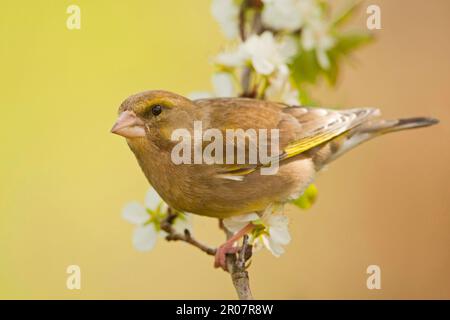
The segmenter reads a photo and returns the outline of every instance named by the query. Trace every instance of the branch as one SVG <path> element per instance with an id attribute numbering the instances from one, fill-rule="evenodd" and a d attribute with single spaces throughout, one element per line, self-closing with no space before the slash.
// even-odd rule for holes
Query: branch
<path id="1" fill-rule="evenodd" d="M 242 71 L 241 80 L 242 92 L 240 96 L 243 97 L 250 98 L 254 98 L 254 93 L 252 92 L 250 92 L 250 80 L 252 72 L 251 68 L 249 66 L 245 66 Z"/>
<path id="2" fill-rule="evenodd" d="M 161 222 L 161 229 L 167 233 L 166 240 L 169 241 L 182 241 L 192 245 L 209 255 L 215 255 L 216 249 L 211 248 L 201 243 L 194 239 L 187 228 L 184 232 L 184 235 L 177 233 L 174 229 L 172 225 L 177 215 L 177 214 L 169 211 L 168 217 Z"/>
<path id="3" fill-rule="evenodd" d="M 254 13 L 253 16 L 253 20 L 249 22 L 250 26 L 250 30 L 247 30 L 252 34 L 261 34 L 264 30 L 261 19 L 261 11 L 264 4 L 259 0 L 244 0 L 240 6 L 239 17 L 239 29 L 241 41 L 244 42 L 247 38 L 246 29 L 247 17 L 245 12 L 249 9 L 253 9 Z M 253 88 L 251 88 L 251 83 L 253 71 L 250 66 L 245 66 L 242 71 L 241 78 L 242 93 L 240 95 L 241 97 L 252 98 L 257 98 L 257 88 L 258 84 L 256 83 L 253 84 Z"/>
<path id="4" fill-rule="evenodd" d="M 252 253 L 252 249 L 248 242 L 248 235 L 244 235 L 243 244 L 237 255 L 235 254 L 231 254 L 227 255 L 227 267 L 231 275 L 232 281 L 238 296 L 240 300 L 253 300 L 253 296 L 250 287 L 249 280 L 249 276 L 245 264 L 248 259 L 250 259 Z"/>
<path id="5" fill-rule="evenodd" d="M 232 281 L 238 296 L 242 300 L 252 300 L 253 298 L 249 284 L 249 276 L 247 270 L 246 262 L 252 257 L 252 247 L 248 242 L 248 235 L 245 235 L 243 239 L 243 243 L 237 254 L 228 254 L 226 258 L 227 270 L 230 273 Z M 199 249 L 209 255 L 216 255 L 216 249 L 207 246 L 201 243 L 192 237 L 191 233 L 186 229 L 183 234 L 177 233 L 173 227 L 174 220 L 177 218 L 178 214 L 174 212 L 170 207 L 168 210 L 168 215 L 160 224 L 162 230 L 167 233 L 166 240 L 171 241 L 181 241 L 189 244 Z M 220 228 L 223 229 L 228 239 L 232 234 L 225 229 L 220 219 Z"/>

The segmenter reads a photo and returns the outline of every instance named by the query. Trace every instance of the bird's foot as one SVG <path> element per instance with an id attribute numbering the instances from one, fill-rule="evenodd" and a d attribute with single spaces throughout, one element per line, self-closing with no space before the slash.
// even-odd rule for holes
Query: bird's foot
<path id="1" fill-rule="evenodd" d="M 226 271 L 227 271 L 226 256 L 228 254 L 233 254 L 237 253 L 240 249 L 239 247 L 236 247 L 232 245 L 234 244 L 227 241 L 223 245 L 219 246 L 216 250 L 214 266 L 215 268 L 219 268 L 219 267 Z"/>
<path id="2" fill-rule="evenodd" d="M 246 234 L 250 232 L 254 229 L 254 224 L 250 223 L 235 234 L 230 238 L 223 244 L 216 249 L 214 267 L 217 268 L 221 267 L 223 270 L 227 271 L 226 258 L 226 254 L 234 254 L 239 252 L 240 248 L 234 246 L 234 243 L 244 236 Z"/>

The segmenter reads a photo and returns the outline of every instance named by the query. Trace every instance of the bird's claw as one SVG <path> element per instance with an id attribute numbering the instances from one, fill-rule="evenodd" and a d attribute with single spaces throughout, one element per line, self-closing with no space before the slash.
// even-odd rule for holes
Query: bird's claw
<path id="1" fill-rule="evenodd" d="M 228 254 L 234 254 L 238 252 L 239 251 L 239 247 L 234 247 L 233 244 L 225 243 L 217 248 L 216 250 L 214 266 L 215 268 L 219 268 L 219 267 L 226 271 L 227 271 L 226 256 Z"/>

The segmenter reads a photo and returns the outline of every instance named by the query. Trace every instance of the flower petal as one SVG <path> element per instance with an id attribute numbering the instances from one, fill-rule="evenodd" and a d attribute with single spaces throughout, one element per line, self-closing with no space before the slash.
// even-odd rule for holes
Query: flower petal
<path id="1" fill-rule="evenodd" d="M 268 224 L 272 227 L 281 228 L 287 228 L 287 227 L 289 223 L 289 219 L 286 215 L 282 214 L 273 214 L 267 217 Z"/>
<path id="2" fill-rule="evenodd" d="M 143 206 L 140 203 L 136 202 L 132 202 L 127 204 L 124 208 L 122 212 L 122 217 L 127 221 L 133 224 L 137 225 L 141 225 L 148 221 L 150 217 Z"/>
<path id="3" fill-rule="evenodd" d="M 262 220 L 268 234 L 262 234 L 260 237 L 265 247 L 273 254 L 278 257 L 284 252 L 283 246 L 289 243 L 291 239 L 288 229 L 288 224 L 289 220 L 286 216 L 278 214 L 271 214 L 268 212 L 263 215 Z"/>
<path id="4" fill-rule="evenodd" d="M 150 188 L 147 193 L 145 199 L 145 207 L 153 211 L 155 211 L 161 202 L 163 201 L 155 189 L 151 188 Z"/>
<path id="5" fill-rule="evenodd" d="M 191 234 L 193 230 L 192 220 L 193 221 L 192 216 L 193 215 L 189 214 L 184 213 L 186 214 L 181 214 L 176 218 L 174 223 L 173 226 L 174 229 L 177 233 L 184 234 L 185 230 L 188 230 Z"/>
<path id="6" fill-rule="evenodd" d="M 233 233 L 235 233 L 241 230 L 242 229 L 251 222 L 260 219 L 259 215 L 255 213 L 252 213 L 248 214 L 230 217 L 223 220 L 223 223 L 226 229 Z"/>
<path id="7" fill-rule="evenodd" d="M 279 50 L 281 55 L 283 59 L 287 61 L 295 55 L 297 54 L 298 50 L 298 40 L 291 36 L 288 36 L 283 39 L 279 45 Z"/>
<path id="8" fill-rule="evenodd" d="M 162 230 L 161 229 L 158 233 L 157 231 L 157 234 L 159 238 L 164 239 L 169 235 L 166 231 Z"/>
<path id="9" fill-rule="evenodd" d="M 328 70 L 330 67 L 330 61 L 328 56 L 325 50 L 320 49 L 316 49 L 316 56 L 320 66 L 323 68 L 321 69 Z"/>
<path id="10" fill-rule="evenodd" d="M 139 251 L 149 251 L 154 248 L 157 238 L 157 233 L 153 224 L 149 224 L 145 226 L 138 226 L 134 231 L 132 242 L 133 242 L 133 246 Z"/>
<path id="11" fill-rule="evenodd" d="M 212 93 L 204 91 L 196 91 L 188 94 L 187 97 L 192 100 L 196 100 L 201 99 L 212 98 L 214 95 Z"/>
<path id="12" fill-rule="evenodd" d="M 214 62 L 217 64 L 228 67 L 239 67 L 243 65 L 244 63 L 248 58 L 248 54 L 244 46 L 245 45 L 239 45 L 238 47 L 231 51 L 225 51 L 218 54 L 215 58 Z"/>
<path id="13" fill-rule="evenodd" d="M 299 95 L 298 91 L 291 85 L 289 77 L 289 68 L 285 65 L 281 65 L 275 73 L 269 78 L 270 84 L 267 89 L 265 93 L 265 98 L 269 100 L 283 102 L 290 105 L 298 105 L 299 101 Z"/>
<path id="14" fill-rule="evenodd" d="M 236 233 L 245 227 L 248 223 L 249 222 L 242 222 L 229 219 L 224 219 L 223 222 L 224 225 L 227 230 L 233 233 Z"/>
<path id="15" fill-rule="evenodd" d="M 218 72 L 213 75 L 212 79 L 214 90 L 216 97 L 230 97 L 235 96 L 235 91 L 232 77 L 230 73 L 224 72 Z"/>
<path id="16" fill-rule="evenodd" d="M 260 236 L 255 239 L 251 239 L 250 242 L 252 245 L 252 252 L 255 253 L 259 251 L 263 248 L 265 247 L 262 238 L 262 236 Z"/>
<path id="17" fill-rule="evenodd" d="M 302 32 L 302 38 L 301 36 L 302 45 L 305 50 L 310 50 L 314 48 L 316 43 L 316 41 L 314 37 L 314 33 L 312 29 L 310 28 L 305 28 Z"/>
<path id="18" fill-rule="evenodd" d="M 268 75 L 272 73 L 275 69 L 275 66 L 269 61 L 263 58 L 263 57 L 256 56 L 252 58 L 252 64 L 256 71 L 261 74 L 264 75 Z"/>
<path id="19" fill-rule="evenodd" d="M 303 18 L 299 11 L 298 4 L 299 0 L 263 0 L 264 4 L 262 15 L 262 19 L 264 24 L 277 30 L 294 31 L 298 29 L 302 26 Z"/>
<path id="20" fill-rule="evenodd" d="M 278 257 L 282 255 L 285 251 L 283 247 L 279 244 L 275 242 L 269 237 L 267 235 L 263 235 L 262 238 L 263 242 L 265 246 L 274 256 Z"/>
<path id="21" fill-rule="evenodd" d="M 232 219 L 236 221 L 247 222 L 251 222 L 260 219 L 260 216 L 256 213 L 248 213 L 250 214 L 246 214 L 237 216 L 235 216 L 228 219 Z"/>
<path id="22" fill-rule="evenodd" d="M 285 245 L 289 244 L 291 240 L 291 237 L 287 227 L 283 228 L 278 227 L 270 227 L 269 230 L 269 234 L 271 239 L 275 242 L 280 244 Z"/>
<path id="23" fill-rule="evenodd" d="M 211 7 L 211 12 L 213 16 L 219 24 L 223 32 L 227 38 L 232 39 L 238 36 L 239 32 L 238 25 L 239 7 L 237 6 L 234 0 L 213 0 Z"/>

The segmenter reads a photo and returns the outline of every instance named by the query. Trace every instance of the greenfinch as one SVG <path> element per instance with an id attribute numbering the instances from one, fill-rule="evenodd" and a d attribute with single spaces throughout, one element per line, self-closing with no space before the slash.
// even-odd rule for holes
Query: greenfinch
<path id="1" fill-rule="evenodd" d="M 385 133 L 433 125 L 439 121 L 431 118 L 415 118 L 392 120 L 378 119 L 379 110 L 371 108 L 362 108 L 342 110 L 287 105 L 282 103 L 246 98 L 219 98 L 192 100 L 170 92 L 154 90 L 131 95 L 119 106 L 119 117 L 111 131 L 125 138 L 147 179 L 168 205 L 178 210 L 221 219 L 253 212 L 261 213 L 275 205 L 281 205 L 300 196 L 313 181 L 316 174 L 326 165 L 357 145 Z M 247 155 L 244 162 L 236 163 L 238 150 L 234 145 L 228 148 L 234 141 L 224 138 L 221 147 L 214 152 L 218 154 L 233 150 L 232 162 L 219 161 L 179 163 L 173 161 L 173 150 L 180 141 L 173 139 L 173 133 L 180 129 L 186 134 L 191 134 L 190 139 L 195 135 L 195 123 L 201 123 L 202 130 L 213 129 L 227 137 L 226 130 L 264 130 L 277 139 L 276 149 L 270 155 L 270 160 L 277 164 L 277 170 L 270 174 L 262 174 L 262 170 L 269 166 L 260 160 L 250 163 Z M 249 225 L 217 250 L 215 266 L 223 266 L 225 254 L 233 251 L 233 242 L 252 229 Z M 270 145 L 253 141 L 246 135 L 245 152 Z M 202 140 L 200 147 L 203 151 L 209 143 Z"/>

